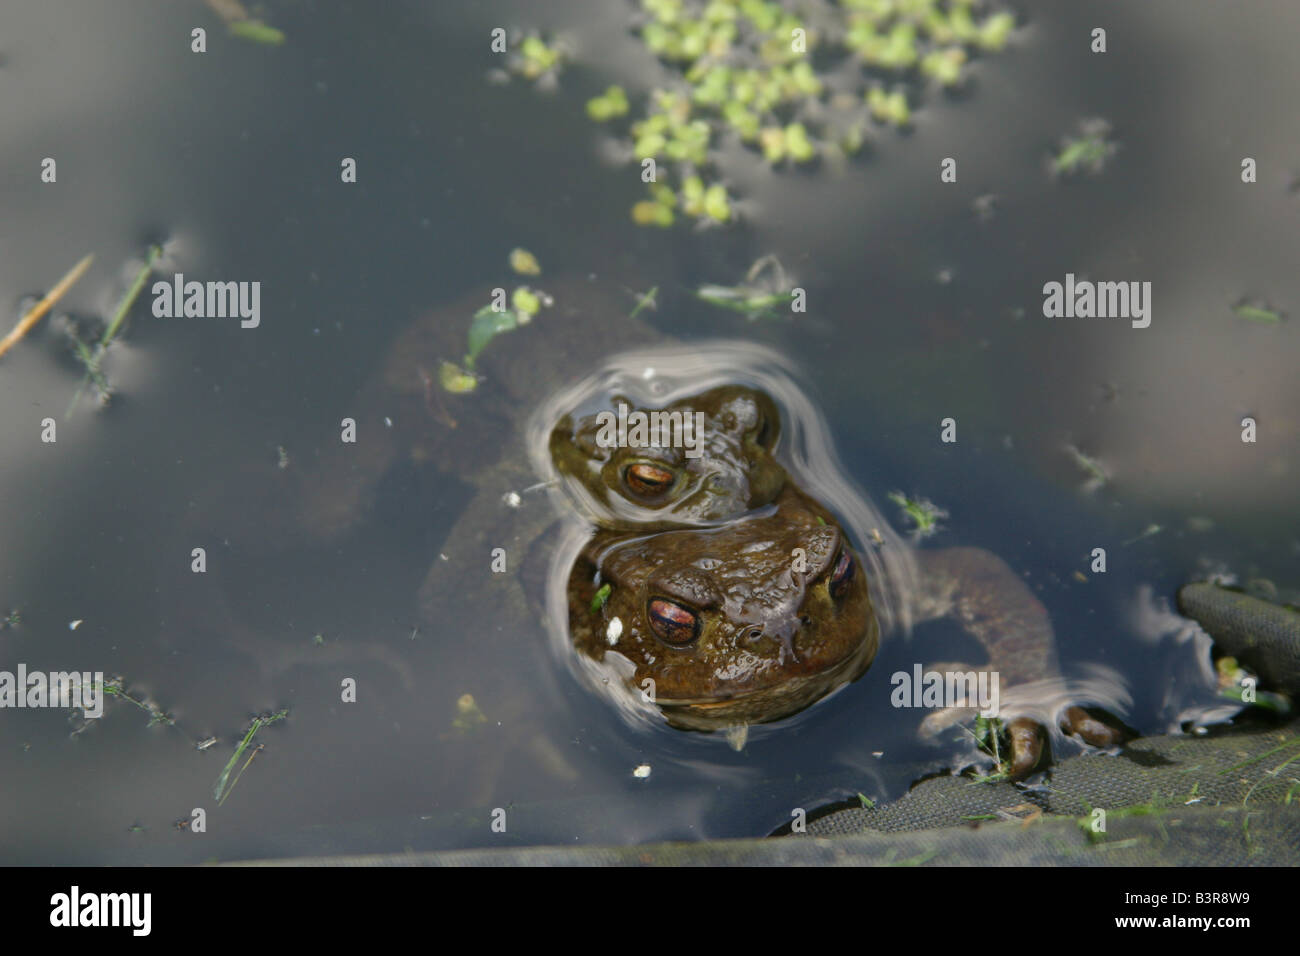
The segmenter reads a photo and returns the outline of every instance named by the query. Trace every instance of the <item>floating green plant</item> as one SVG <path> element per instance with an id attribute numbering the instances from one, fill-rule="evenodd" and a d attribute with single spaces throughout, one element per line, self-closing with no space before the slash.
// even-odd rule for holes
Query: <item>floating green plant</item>
<path id="1" fill-rule="evenodd" d="M 526 324 L 541 310 L 543 303 L 541 296 L 533 290 L 526 286 L 522 286 L 515 289 L 512 294 L 511 303 L 516 314 L 517 324 Z"/>
<path id="2" fill-rule="evenodd" d="M 175 725 L 175 720 L 172 715 L 162 710 L 156 703 L 144 701 L 133 696 L 125 690 L 125 683 L 122 677 L 112 677 L 104 680 L 100 687 L 103 693 L 125 701 L 148 714 L 150 718 L 148 726 L 162 725 L 171 726 Z"/>
<path id="3" fill-rule="evenodd" d="M 776 310 L 778 306 L 790 304 L 794 296 L 790 293 L 774 293 L 752 289 L 742 286 L 723 286 L 707 284 L 697 289 L 696 296 L 709 304 L 741 313 L 751 320 L 762 318 L 777 318 L 782 314 Z"/>
<path id="4" fill-rule="evenodd" d="M 526 249 L 518 247 L 511 251 L 508 258 L 511 269 L 520 275 L 541 275 L 541 266 L 535 255 Z"/>
<path id="5" fill-rule="evenodd" d="M 508 309 L 497 309 L 489 305 L 478 310 L 472 317 L 468 333 L 468 351 L 463 362 L 467 368 L 472 369 L 478 356 L 490 341 L 498 335 L 518 327 L 519 319 L 515 311 Z"/>
<path id="6" fill-rule="evenodd" d="M 948 512 L 925 498 L 911 498 L 896 491 L 888 494 L 889 499 L 900 507 L 913 523 L 912 533 L 915 537 L 920 538 L 931 536 L 939 530 L 939 520 L 948 517 Z"/>
<path id="7" fill-rule="evenodd" d="M 629 110 L 629 104 L 624 90 L 620 86 L 614 85 L 607 88 L 603 95 L 589 100 L 586 107 L 588 116 L 595 122 L 605 122 L 625 115 Z"/>
<path id="8" fill-rule="evenodd" d="M 691 177 L 711 178 L 724 190 L 715 147 L 729 133 L 773 163 L 808 163 L 827 153 L 853 154 L 862 147 L 868 121 L 895 127 L 907 126 L 925 80 L 945 88 L 962 84 L 971 57 L 1003 50 L 1016 24 L 1014 15 L 985 0 L 846 0 L 821 6 L 812 21 L 772 0 L 640 0 L 641 16 L 635 32 L 668 73 L 663 83 L 649 91 L 645 115 L 627 124 L 633 158 L 672 164 L 671 176 L 684 190 Z M 677 215 L 718 223 L 730 221 L 719 203 L 686 202 L 674 207 L 656 197 L 636 203 L 632 218 L 640 225 L 669 227 Z M 631 112 L 624 89 L 613 85 L 585 105 L 592 120 L 607 124 Z M 825 50 L 827 63 L 851 57 L 860 65 L 846 92 L 841 70 L 834 93 L 814 65 L 813 53 Z"/>
<path id="9" fill-rule="evenodd" d="M 868 91 L 866 103 L 872 117 L 882 122 L 900 127 L 905 126 L 910 122 L 911 115 L 906 96 L 902 89 L 887 93 L 883 88 L 873 87 Z"/>
<path id="10" fill-rule="evenodd" d="M 700 287 L 695 293 L 698 298 L 712 305 L 741 313 L 751 320 L 780 318 L 782 314 L 790 314 L 788 307 L 795 297 L 782 266 L 774 255 L 766 255 L 755 261 L 747 272 L 743 282 L 730 286 L 707 284 Z"/>
<path id="11" fill-rule="evenodd" d="M 473 391 L 477 386 L 478 380 L 474 375 L 465 371 L 452 362 L 443 360 L 439 368 L 439 384 L 445 391 L 455 394 L 461 394 Z"/>
<path id="12" fill-rule="evenodd" d="M 658 286 L 654 286 L 646 292 L 642 294 L 635 294 L 637 298 L 637 303 L 628 316 L 629 319 L 634 319 L 643 311 L 647 309 L 653 310 L 657 309 Z"/>
<path id="13" fill-rule="evenodd" d="M 527 79 L 535 80 L 557 75 L 563 64 L 564 54 L 558 46 L 548 45 L 538 34 L 532 34 L 525 37 L 520 44 L 518 57 L 512 64 L 515 71 Z"/>
<path id="14" fill-rule="evenodd" d="M 473 391 L 479 382 L 473 372 L 479 355 L 495 337 L 529 323 L 541 310 L 553 304 L 551 297 L 542 291 L 526 286 L 518 286 L 512 291 L 509 308 L 493 303 L 480 308 L 471 318 L 467 339 L 467 352 L 460 365 L 444 359 L 439 368 L 439 384 L 445 391 L 458 394 Z M 532 275 L 540 274 L 541 268 L 535 256 L 520 247 L 510 253 L 509 261 L 513 270 L 518 273 Z"/>
<path id="15" fill-rule="evenodd" d="M 672 225 L 675 219 L 674 210 L 678 203 L 677 197 L 673 190 L 661 182 L 650 185 L 650 199 L 640 201 L 632 208 L 632 219 L 639 225 L 652 225 L 666 228 Z"/>
<path id="16" fill-rule="evenodd" d="M 1111 126 L 1105 119 L 1094 118 L 1081 121 L 1078 134 L 1063 138 L 1061 148 L 1051 162 L 1051 171 L 1057 175 L 1073 175 L 1083 172 L 1099 174 L 1119 147 L 1110 138 Z"/>
<path id="17" fill-rule="evenodd" d="M 255 717 L 246 733 L 222 771 L 214 788 L 214 798 L 218 800 L 218 806 L 223 804 L 254 757 L 262 749 L 261 745 L 254 749 L 230 786 L 226 787 L 230 774 L 238 760 L 249 747 L 254 737 L 262 727 L 288 717 L 288 709 L 274 713 Z"/>
<path id="18" fill-rule="evenodd" d="M 111 394 L 111 388 L 101 369 L 103 359 L 109 347 L 119 334 L 127 317 L 144 288 L 162 252 L 158 245 L 151 245 L 146 252 L 145 260 L 119 302 L 103 333 L 96 343 L 88 344 L 74 329 L 70 331 L 71 343 L 75 353 L 85 369 L 85 375 L 73 397 L 65 414 L 70 414 L 88 385 L 94 385 L 102 403 L 107 403 Z"/>
<path id="19" fill-rule="evenodd" d="M 1232 311 L 1235 316 L 1242 319 L 1260 324 L 1279 324 L 1285 316 L 1281 311 L 1264 302 L 1256 300 L 1244 300 L 1233 306 Z"/>
<path id="20" fill-rule="evenodd" d="M 233 22 L 228 25 L 229 32 L 236 37 L 262 45 L 278 46 L 285 42 L 285 34 L 280 30 L 270 26 L 257 19 L 247 19 Z"/>
<path id="21" fill-rule="evenodd" d="M 1080 470 L 1089 476 L 1089 480 L 1085 484 L 1085 490 L 1094 491 L 1107 483 L 1110 479 L 1110 475 L 1099 459 L 1089 455 L 1073 445 L 1067 444 L 1063 448 Z"/>

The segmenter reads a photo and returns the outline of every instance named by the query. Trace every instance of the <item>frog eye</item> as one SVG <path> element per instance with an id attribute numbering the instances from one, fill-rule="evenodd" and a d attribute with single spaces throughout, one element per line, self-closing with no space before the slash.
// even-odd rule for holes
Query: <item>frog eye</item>
<path id="1" fill-rule="evenodd" d="M 837 600 L 843 598 L 848 592 L 852 584 L 856 571 L 856 565 L 852 554 L 846 549 L 842 549 L 835 563 L 828 585 L 831 596 Z"/>
<path id="2" fill-rule="evenodd" d="M 700 635 L 700 617 L 695 611 L 681 604 L 662 598 L 651 598 L 647 604 L 647 615 L 651 628 L 660 639 L 671 646 L 683 647 L 692 642 Z"/>
<path id="3" fill-rule="evenodd" d="M 676 477 L 673 471 L 659 466 L 647 463 L 636 463 L 627 468 L 624 475 L 625 484 L 632 493 L 641 498 L 654 498 L 660 496 L 672 486 Z"/>

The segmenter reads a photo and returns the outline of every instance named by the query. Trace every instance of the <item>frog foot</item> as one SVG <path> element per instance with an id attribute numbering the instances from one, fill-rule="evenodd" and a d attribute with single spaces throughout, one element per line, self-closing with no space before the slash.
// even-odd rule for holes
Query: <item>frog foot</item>
<path id="1" fill-rule="evenodd" d="M 1004 730 L 1010 751 L 997 768 L 1011 780 L 1019 780 L 1029 775 L 1043 762 L 1047 732 L 1042 724 L 1030 717 L 1018 717 L 1006 723 Z M 932 738 L 943 730 L 956 724 L 972 722 L 980 714 L 977 707 L 947 707 L 929 714 L 921 722 L 920 731 L 923 736 Z"/>
<path id="2" fill-rule="evenodd" d="M 1100 748 L 1109 748 L 1123 743 L 1127 738 L 1126 732 L 1094 716 L 1080 706 L 1068 706 L 1060 716 L 1059 723 L 1062 731 L 1069 735 L 1076 735 L 1090 745 Z"/>
<path id="3" fill-rule="evenodd" d="M 1046 729 L 1032 718 L 1020 717 L 1009 722 L 1006 729 L 1010 750 L 1010 755 L 1001 768 L 1012 781 L 1023 779 L 1036 769 L 1043 760 Z"/>
<path id="4" fill-rule="evenodd" d="M 1022 780 L 1044 764 L 1050 749 L 1046 745 L 1049 735 L 1046 725 L 1031 717 L 1021 716 L 1008 721 L 1004 728 L 1009 750 L 999 769 L 1012 781 Z M 1076 735 L 1092 746 L 1106 748 L 1121 744 L 1127 737 L 1126 733 L 1093 716 L 1081 707 L 1069 706 L 1062 712 L 1058 721 L 1061 731 L 1068 735 Z M 972 720 L 978 715 L 978 709 L 971 707 L 951 707 L 939 710 L 927 716 L 921 723 L 921 733 L 929 738 L 955 724 Z"/>
<path id="5" fill-rule="evenodd" d="M 1046 728 L 1031 717 L 1020 717 L 1008 722 L 1006 731 L 1011 753 L 1003 768 L 1010 780 L 1019 780 L 1029 775 L 1043 762 Z M 1089 745 L 1103 749 L 1119 745 L 1127 738 L 1126 732 L 1094 716 L 1080 706 L 1072 705 L 1065 708 L 1058 717 L 1058 725 L 1064 734 L 1077 736 Z"/>

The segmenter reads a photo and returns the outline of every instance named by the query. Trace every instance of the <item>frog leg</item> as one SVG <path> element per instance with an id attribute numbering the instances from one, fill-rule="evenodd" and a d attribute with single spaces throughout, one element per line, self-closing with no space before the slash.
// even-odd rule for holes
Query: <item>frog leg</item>
<path id="1" fill-rule="evenodd" d="M 522 405 L 498 383 L 485 383 L 468 394 L 452 394 L 440 384 L 440 368 L 444 360 L 459 360 L 466 346 L 466 318 L 484 303 L 487 292 L 476 292 L 409 323 L 391 344 L 379 368 L 353 397 L 330 414 L 331 422 L 318 447 L 294 454 L 297 483 L 294 508 L 299 529 L 319 540 L 329 540 L 348 531 L 363 514 L 377 487 L 393 466 L 407 457 L 419 467 L 432 464 L 459 480 L 473 481 L 497 461 Z M 352 441 L 342 442 L 332 426 L 348 417 L 356 423 Z"/>
<path id="2" fill-rule="evenodd" d="M 952 617 L 984 647 L 989 656 L 988 669 L 998 672 L 1005 684 L 1018 684 L 1059 676 L 1059 666 L 1053 629 L 1048 612 L 1020 577 L 996 555 L 980 548 L 960 547 L 920 552 L 921 575 L 926 589 L 919 602 L 919 620 Z"/>
<path id="3" fill-rule="evenodd" d="M 1066 733 L 1078 736 L 1090 745 L 1101 748 L 1106 748 L 1123 743 L 1128 735 L 1121 729 L 1112 726 L 1093 716 L 1081 706 L 1069 706 L 1060 715 L 1060 725 Z"/>
<path id="4" fill-rule="evenodd" d="M 1011 779 L 1020 779 L 1029 774 L 1042 760 L 1046 735 L 1044 728 L 1031 718 L 1018 717 L 1006 723 L 1006 735 L 1010 744 L 1010 756 L 1004 768 Z M 921 721 L 919 732 L 924 738 L 933 738 L 955 725 L 973 722 L 980 713 L 979 706 L 948 706 L 931 712 Z M 990 667 L 976 668 L 962 662 L 938 662 L 926 665 L 926 672 L 950 673 L 955 672 L 991 675 L 995 669 Z"/>
<path id="5" fill-rule="evenodd" d="M 571 781 L 579 775 L 565 752 L 539 730 L 537 708 L 558 695 L 556 676 L 542 625 L 544 578 L 558 523 L 550 497 L 542 490 L 519 494 L 537 483 L 537 477 L 524 464 L 502 462 L 479 476 L 478 489 L 440 548 L 419 594 L 420 616 L 434 633 L 427 650 L 435 656 L 430 665 L 444 683 L 444 693 L 458 692 L 459 682 L 473 683 L 474 693 L 489 721 L 502 725 L 481 741 L 481 760 L 472 767 L 478 798 L 491 793 L 502 773 L 516 760 L 525 759 L 556 780 Z M 495 658 L 513 661 L 512 666 L 475 671 L 464 663 Z M 474 625 L 464 633 L 439 630 L 440 622 L 465 621 L 467 609 Z"/>
<path id="6" fill-rule="evenodd" d="M 944 616 L 952 617 L 985 648 L 990 658 L 986 670 L 997 674 L 1003 687 L 1060 678 L 1055 636 L 1047 610 L 1018 575 L 996 555 L 982 549 L 963 547 L 920 552 L 918 556 L 926 589 L 917 602 L 917 619 L 924 620 Z M 1032 718 L 1016 717 L 1006 725 L 1011 744 L 1010 774 L 1014 779 L 1028 774 L 1042 761 L 1046 729 Z M 1094 746 L 1110 746 L 1122 740 L 1122 732 L 1108 726 L 1077 706 L 1068 706 L 1058 717 L 1063 732 L 1077 734 Z M 937 725 L 945 719 L 933 714 Z"/>
<path id="7" fill-rule="evenodd" d="M 935 738 L 942 732 L 958 724 L 972 721 L 978 716 L 979 708 L 975 706 L 951 706 L 931 711 L 921 722 L 919 732 L 924 738 Z M 924 667 L 924 671 L 941 673 L 958 672 L 980 672 L 989 668 L 976 668 L 966 662 L 950 661 L 928 662 Z"/>

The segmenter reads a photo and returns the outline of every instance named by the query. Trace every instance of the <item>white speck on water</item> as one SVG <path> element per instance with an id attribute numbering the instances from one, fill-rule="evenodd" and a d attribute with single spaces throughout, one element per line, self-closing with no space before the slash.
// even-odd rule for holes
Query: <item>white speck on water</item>
<path id="1" fill-rule="evenodd" d="M 518 508 L 521 503 L 521 496 L 516 492 L 512 491 L 503 496 L 503 500 L 506 505 L 511 508 Z"/>
<path id="2" fill-rule="evenodd" d="M 644 380 L 648 380 L 652 379 L 656 375 L 656 370 L 652 367 L 648 367 L 643 370 L 642 376 Z"/>
<path id="3" fill-rule="evenodd" d="M 391 429 L 393 427 L 393 423 L 390 417 L 385 416 L 384 421 L 386 427 Z"/>
<path id="4" fill-rule="evenodd" d="M 608 643 L 612 646 L 616 645 L 623 631 L 623 625 L 620 617 L 614 617 L 610 622 L 608 626 L 606 635 Z"/>
<path id="5" fill-rule="evenodd" d="M 642 764 L 633 769 L 633 776 L 639 779 L 645 779 L 649 777 L 651 773 L 651 766 L 648 764 Z"/>
<path id="6" fill-rule="evenodd" d="M 82 623 L 83 623 L 83 619 L 77 619 L 69 623 L 69 629 L 73 631 L 77 630 Z"/>

